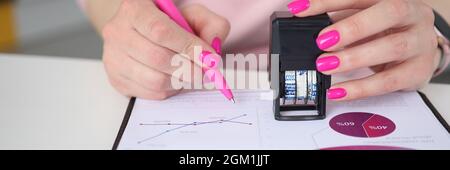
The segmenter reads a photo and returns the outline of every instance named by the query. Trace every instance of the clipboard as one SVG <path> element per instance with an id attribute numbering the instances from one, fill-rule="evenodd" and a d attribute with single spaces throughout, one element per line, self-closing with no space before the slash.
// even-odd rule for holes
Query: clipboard
<path id="1" fill-rule="evenodd" d="M 135 97 L 132 97 L 129 102 L 129 104 L 126 110 L 126 112 L 119 130 L 113 145 L 112 150 L 117 150 L 125 130 L 127 126 L 133 110 L 136 99 Z M 434 115 L 435 117 L 441 124 L 446 130 L 449 134 L 450 132 L 450 127 L 449 125 L 442 116 L 437 110 L 424 93 L 418 91 L 417 93 L 419 94 L 424 102 Z"/>

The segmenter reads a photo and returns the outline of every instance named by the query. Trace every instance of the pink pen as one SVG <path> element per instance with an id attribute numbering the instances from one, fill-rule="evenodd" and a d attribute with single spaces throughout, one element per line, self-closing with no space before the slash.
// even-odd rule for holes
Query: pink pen
<path id="1" fill-rule="evenodd" d="M 154 0 L 154 2 L 159 8 L 159 9 L 165 13 L 173 20 L 179 25 L 187 31 L 193 34 L 195 34 L 194 32 L 188 23 L 179 11 L 176 6 L 172 1 L 173 0 Z M 228 86 L 224 77 L 223 76 L 217 69 L 209 70 L 204 69 L 205 73 L 210 74 L 206 76 L 210 79 L 210 80 L 215 82 L 214 83 L 216 88 L 220 89 L 221 93 L 229 100 L 235 103 L 235 101 L 232 92 Z"/>

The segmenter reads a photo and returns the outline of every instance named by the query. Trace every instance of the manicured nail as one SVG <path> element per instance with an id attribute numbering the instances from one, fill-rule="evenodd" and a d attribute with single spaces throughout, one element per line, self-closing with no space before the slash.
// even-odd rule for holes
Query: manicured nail
<path id="1" fill-rule="evenodd" d="M 202 61 L 203 62 L 206 57 L 212 53 L 208 51 L 202 51 L 202 52 L 199 57 L 200 61 Z"/>
<path id="2" fill-rule="evenodd" d="M 212 54 L 211 52 L 207 51 L 202 51 L 201 56 L 200 54 L 200 59 L 204 65 L 211 69 L 213 69 L 217 67 L 220 61 L 220 60 L 217 56 Z"/>
<path id="3" fill-rule="evenodd" d="M 220 38 L 219 37 L 215 37 L 212 42 L 212 44 L 211 44 L 214 49 L 215 50 L 217 54 L 222 55 L 222 48 L 221 50 L 222 46 L 222 43 Z"/>
<path id="4" fill-rule="evenodd" d="M 215 69 L 203 69 L 204 74 L 206 79 L 203 80 L 206 82 L 214 82 L 215 80 L 217 70 Z"/>
<path id="5" fill-rule="evenodd" d="M 327 49 L 333 46 L 339 42 L 340 38 L 339 32 L 335 30 L 333 30 L 325 33 L 319 36 L 316 41 L 318 47 L 323 50 Z"/>
<path id="6" fill-rule="evenodd" d="M 310 3 L 309 0 L 295 0 L 288 4 L 288 8 L 291 13 L 293 14 L 297 14 L 303 11 L 304 11 L 310 7 Z"/>
<path id="7" fill-rule="evenodd" d="M 336 56 L 328 56 L 326 57 L 322 57 L 318 59 L 317 60 L 316 62 L 317 70 L 321 72 L 327 71 L 335 69 L 340 65 L 340 61 L 338 57 Z"/>
<path id="8" fill-rule="evenodd" d="M 342 88 L 335 88 L 333 89 L 329 89 L 327 93 L 328 99 L 339 99 L 345 97 L 347 94 L 346 90 Z"/>

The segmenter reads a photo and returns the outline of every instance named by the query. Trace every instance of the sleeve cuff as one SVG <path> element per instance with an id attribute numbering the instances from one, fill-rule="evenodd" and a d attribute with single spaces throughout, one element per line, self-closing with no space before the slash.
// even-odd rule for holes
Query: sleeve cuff
<path id="1" fill-rule="evenodd" d="M 438 36 L 438 40 L 439 46 L 442 51 L 442 54 L 440 63 L 437 69 L 434 74 L 434 78 L 435 77 L 441 74 L 445 71 L 448 66 L 450 62 L 450 41 L 442 35 L 442 33 L 437 29 L 436 28 L 436 32 Z"/>

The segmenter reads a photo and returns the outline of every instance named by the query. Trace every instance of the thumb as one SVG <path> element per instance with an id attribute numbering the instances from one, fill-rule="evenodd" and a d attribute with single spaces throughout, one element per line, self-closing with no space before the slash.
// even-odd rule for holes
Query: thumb
<path id="1" fill-rule="evenodd" d="M 220 44 L 217 39 L 218 37 L 223 42 L 226 38 L 230 30 L 230 24 L 227 19 L 217 14 L 203 6 L 198 4 L 190 5 L 183 7 L 182 12 L 185 17 L 187 21 L 193 29 L 197 36 L 198 36 L 205 41 L 210 43 L 215 48 L 220 48 Z M 215 49 L 219 51 L 221 49 Z M 219 43 L 219 45 L 216 44 Z"/>

